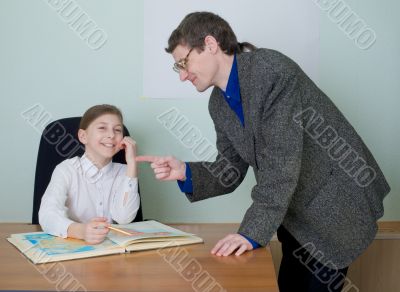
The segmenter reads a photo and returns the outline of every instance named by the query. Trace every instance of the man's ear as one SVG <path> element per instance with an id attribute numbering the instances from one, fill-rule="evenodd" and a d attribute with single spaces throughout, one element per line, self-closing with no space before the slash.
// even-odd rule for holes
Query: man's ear
<path id="1" fill-rule="evenodd" d="M 205 48 L 205 50 L 210 52 L 211 53 L 215 54 L 218 50 L 219 49 L 219 45 L 217 41 L 213 36 L 209 35 L 207 35 L 204 40 Z"/>
<path id="2" fill-rule="evenodd" d="M 87 144 L 87 134 L 85 130 L 81 129 L 79 129 L 78 133 L 78 137 L 80 142 L 85 145 Z"/>

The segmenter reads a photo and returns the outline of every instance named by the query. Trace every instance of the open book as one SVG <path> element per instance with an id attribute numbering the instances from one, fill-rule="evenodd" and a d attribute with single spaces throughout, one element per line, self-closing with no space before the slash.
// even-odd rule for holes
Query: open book
<path id="1" fill-rule="evenodd" d="M 128 235 L 110 230 L 105 241 L 96 245 L 89 245 L 82 240 L 69 238 L 65 239 L 47 234 L 43 232 L 34 232 L 28 233 L 12 234 L 7 240 L 16 247 L 28 258 L 35 264 L 75 259 L 135 251 L 168 247 L 198 243 L 204 242 L 201 238 L 189 233 L 187 233 L 155 221 L 145 221 L 122 225 L 111 225 L 125 231 Z"/>

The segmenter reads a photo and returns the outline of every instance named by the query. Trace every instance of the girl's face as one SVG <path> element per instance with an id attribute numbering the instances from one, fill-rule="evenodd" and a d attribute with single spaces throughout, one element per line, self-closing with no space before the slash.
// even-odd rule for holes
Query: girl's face
<path id="1" fill-rule="evenodd" d="M 121 148 L 120 143 L 123 138 L 123 126 L 119 116 L 112 114 L 104 114 L 90 123 L 86 130 L 80 129 L 78 133 L 79 139 L 85 146 L 85 152 L 95 165 L 103 166 L 110 162 L 112 158 Z"/>

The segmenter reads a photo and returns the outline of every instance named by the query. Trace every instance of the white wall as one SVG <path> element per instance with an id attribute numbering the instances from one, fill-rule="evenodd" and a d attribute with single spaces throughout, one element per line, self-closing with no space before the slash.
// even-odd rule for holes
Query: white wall
<path id="1" fill-rule="evenodd" d="M 55 119 L 82 114 L 89 106 L 101 103 L 111 103 L 120 107 L 125 114 L 126 124 L 138 142 L 140 154 L 173 154 L 185 160 L 194 160 L 193 154 L 157 121 L 156 116 L 173 107 L 177 107 L 210 141 L 215 142 L 215 134 L 207 110 L 207 98 L 195 99 L 155 99 L 143 98 L 143 53 L 144 36 L 143 1 L 75 0 L 79 5 L 95 22 L 98 27 L 107 33 L 107 42 L 97 50 L 91 49 L 45 0 L 0 0 L 0 97 L 2 142 L 0 146 L 1 170 L 0 222 L 29 222 L 31 217 L 34 172 L 40 134 L 23 118 L 20 113 L 38 103 Z M 320 70 L 319 86 L 330 95 L 354 125 L 374 154 L 392 186 L 392 192 L 385 201 L 386 213 L 384 219 L 400 220 L 400 185 L 398 181 L 400 158 L 397 145 L 400 144 L 399 125 L 395 112 L 399 107 L 400 48 L 399 35 L 400 20 L 395 16 L 400 7 L 394 0 L 380 4 L 376 1 L 359 1 L 347 1 L 376 31 L 378 37 L 375 45 L 368 51 L 360 50 L 328 19 L 326 13 L 321 12 Z M 250 191 L 255 182 L 253 175 L 249 174 L 245 181 L 233 194 L 192 204 L 187 201 L 174 182 L 163 183 L 155 181 L 148 166 L 140 165 L 140 182 L 145 217 L 170 222 L 239 222 L 251 202 Z M 155 86 L 162 86 L 163 80 L 152 80 Z M 238 13 L 242 20 L 252 16 Z M 226 19 L 234 25 L 236 19 Z M 186 5 L 196 2 L 185 1 Z M 177 88 L 181 85 L 176 79 Z M 280 28 L 275 27 L 277 35 Z"/>

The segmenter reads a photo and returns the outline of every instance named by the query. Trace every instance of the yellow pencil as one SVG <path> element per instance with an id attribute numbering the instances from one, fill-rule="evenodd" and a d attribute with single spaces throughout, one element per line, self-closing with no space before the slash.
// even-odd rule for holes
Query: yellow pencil
<path id="1" fill-rule="evenodd" d="M 114 227 L 110 226 L 108 228 L 114 231 L 122 233 L 126 235 L 132 235 L 132 234 L 128 232 Z"/>

